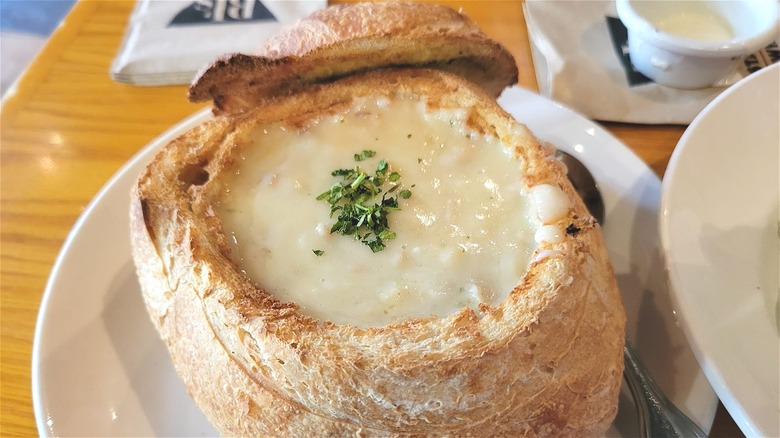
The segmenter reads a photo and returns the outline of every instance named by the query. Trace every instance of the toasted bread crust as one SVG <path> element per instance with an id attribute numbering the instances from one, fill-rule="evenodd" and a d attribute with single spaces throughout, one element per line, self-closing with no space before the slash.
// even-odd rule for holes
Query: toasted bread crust
<path id="1" fill-rule="evenodd" d="M 190 393 L 222 434 L 231 436 L 262 435 L 311 436 L 318 435 L 437 435 L 514 436 L 557 435 L 591 436 L 603 434 L 615 416 L 623 364 L 622 355 L 625 318 L 614 276 L 598 225 L 585 209 L 557 162 L 543 149 L 527 128 L 513 120 L 486 91 L 454 74 L 424 69 L 372 71 L 319 85 L 262 104 L 240 115 L 220 116 L 184 134 L 161 151 L 142 174 L 134 190 L 131 215 L 133 252 L 147 307 Z M 541 243 L 537 257 L 518 285 L 501 305 L 462 310 L 447 317 L 404 320 L 384 327 L 364 329 L 315 320 L 302 314 L 294 303 L 282 303 L 246 278 L 231 260 L 227 239 L 211 206 L 220 198 L 220 179 L 250 131 L 278 121 L 300 129 L 316 118 L 348 108 L 354 98 L 416 96 L 434 108 L 469 108 L 471 123 L 515 149 L 519 173 L 528 187 L 546 182 L 562 189 L 574 207 L 557 225 L 578 228 L 558 244 Z"/>
<path id="2" fill-rule="evenodd" d="M 299 21 L 284 32 L 266 42 L 257 55 L 234 54 L 221 57 L 198 74 L 189 91 L 191 101 L 213 100 L 216 113 L 235 113 L 247 111 L 266 99 L 294 92 L 311 84 L 325 82 L 354 73 L 383 68 L 415 66 L 440 69 L 461 75 L 482 86 L 496 97 L 504 88 L 517 82 L 518 71 L 514 59 L 506 49 L 486 36 L 469 18 L 447 7 L 424 3 L 382 3 L 344 4 L 331 6 Z"/>

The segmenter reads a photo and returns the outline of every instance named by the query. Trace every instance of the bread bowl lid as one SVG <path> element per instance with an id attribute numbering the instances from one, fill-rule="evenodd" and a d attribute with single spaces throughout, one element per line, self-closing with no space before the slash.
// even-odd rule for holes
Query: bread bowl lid
<path id="1" fill-rule="evenodd" d="M 334 5 L 303 18 L 263 44 L 256 54 L 230 54 L 220 57 L 200 71 L 189 88 L 189 99 L 193 102 L 212 100 L 215 113 L 239 113 L 255 107 L 258 103 L 300 90 L 310 85 L 324 83 L 343 77 L 377 69 L 419 67 L 439 69 L 455 73 L 480 85 L 496 97 L 507 87 L 517 83 L 518 72 L 514 57 L 502 45 L 486 36 L 471 19 L 459 12 L 441 5 L 418 3 L 358 3 Z"/>

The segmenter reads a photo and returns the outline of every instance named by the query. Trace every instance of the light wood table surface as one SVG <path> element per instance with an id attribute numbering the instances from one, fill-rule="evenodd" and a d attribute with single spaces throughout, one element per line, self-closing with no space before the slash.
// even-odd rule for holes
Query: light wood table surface
<path id="1" fill-rule="evenodd" d="M 1 343 L 2 353 L 0 436 L 37 436 L 31 398 L 31 353 L 37 314 L 46 282 L 56 257 L 69 231 L 85 207 L 103 185 L 132 155 L 165 130 L 201 108 L 186 101 L 185 86 L 157 87 L 136 87 L 112 82 L 108 75 L 109 67 L 118 50 L 134 2 L 117 0 L 96 1 L 83 0 L 77 4 L 18 83 L 16 91 L 4 100 L 1 111 L 0 202 Z M 516 58 L 520 69 L 520 86 L 538 90 L 520 1 L 482 2 L 463 0 L 441 2 L 462 10 L 471 17 L 491 36 L 507 47 Z M 644 159 L 658 176 L 662 176 L 674 147 L 684 130 L 684 126 L 646 126 L 607 123 L 603 125 Z M 718 411 L 711 436 L 739 436 L 739 430 L 721 405 Z"/>

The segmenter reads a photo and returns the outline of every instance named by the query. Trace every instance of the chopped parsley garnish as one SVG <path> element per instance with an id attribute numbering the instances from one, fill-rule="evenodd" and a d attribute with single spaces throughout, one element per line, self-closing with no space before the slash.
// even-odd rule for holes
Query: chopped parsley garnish
<path id="1" fill-rule="evenodd" d="M 325 251 L 316 249 L 311 251 L 317 256 L 321 256 L 325 253 L 323 252 Z"/>
<path id="2" fill-rule="evenodd" d="M 354 154 L 354 157 L 355 161 L 363 161 L 367 159 L 375 156 L 375 151 L 368 150 L 364 150 L 359 154 Z"/>
<path id="3" fill-rule="evenodd" d="M 336 221 L 332 226 L 330 232 L 353 237 L 369 247 L 374 252 L 379 252 L 386 247 L 386 241 L 396 238 L 396 233 L 389 229 L 387 217 L 393 211 L 400 210 L 398 198 L 409 199 L 413 193 L 407 189 L 400 190 L 397 196 L 392 195 L 400 186 L 401 175 L 397 172 L 390 172 L 389 164 L 382 158 L 378 163 L 373 174 L 369 174 L 358 165 L 351 169 L 338 169 L 331 172 L 332 176 L 342 178 L 327 191 L 318 196 L 316 200 L 326 200 L 330 205 L 330 217 L 337 215 Z M 375 151 L 365 150 L 358 154 L 354 154 L 354 161 L 360 162 L 375 156 Z M 385 190 L 387 183 L 389 188 Z"/>

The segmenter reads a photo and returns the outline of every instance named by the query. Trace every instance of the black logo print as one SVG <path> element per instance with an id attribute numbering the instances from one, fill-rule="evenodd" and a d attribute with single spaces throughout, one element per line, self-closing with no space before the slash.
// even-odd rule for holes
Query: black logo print
<path id="1" fill-rule="evenodd" d="M 634 86 L 653 82 L 648 78 L 636 69 L 630 61 L 628 46 L 628 33 L 626 28 L 620 19 L 607 16 L 606 19 L 608 30 L 616 53 L 621 62 L 629 86 Z"/>
<path id="2" fill-rule="evenodd" d="M 168 26 L 178 26 L 227 23 L 235 22 L 256 21 L 278 21 L 275 17 L 260 0 L 196 0 L 184 9 L 179 12 L 171 21 Z"/>

